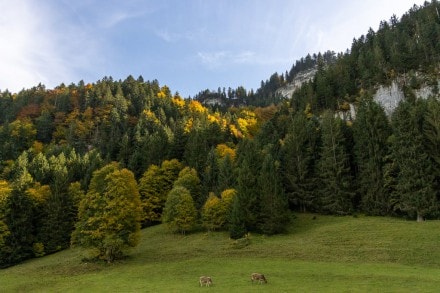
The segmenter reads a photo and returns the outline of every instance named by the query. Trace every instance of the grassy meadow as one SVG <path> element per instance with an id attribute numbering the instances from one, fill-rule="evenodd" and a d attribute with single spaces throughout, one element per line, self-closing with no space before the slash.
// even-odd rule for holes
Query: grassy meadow
<path id="1" fill-rule="evenodd" d="M 287 234 L 274 236 L 250 235 L 250 245 L 243 247 L 237 246 L 225 232 L 195 233 L 184 236 L 171 234 L 162 225 L 144 229 L 140 245 L 132 250 L 127 258 L 113 264 L 91 263 L 81 262 L 85 252 L 78 248 L 70 249 L 38 259 L 34 259 L 0 271 L 0 292 L 203 292 L 208 290 L 212 292 L 438 292 L 440 285 L 440 221 L 430 221 L 419 223 L 400 219 L 373 217 L 335 217 L 306 214 L 297 214 Z M 263 272 L 269 281 L 266 285 L 251 284 L 250 277 L 251 272 Z M 201 275 L 211 276 L 214 284 L 209 288 L 199 288 L 198 279 Z"/>

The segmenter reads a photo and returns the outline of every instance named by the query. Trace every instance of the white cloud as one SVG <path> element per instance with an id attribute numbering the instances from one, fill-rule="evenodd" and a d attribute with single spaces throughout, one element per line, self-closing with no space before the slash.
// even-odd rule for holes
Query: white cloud
<path id="1" fill-rule="evenodd" d="M 248 51 L 244 51 L 240 52 L 239 53 L 232 56 L 231 57 L 233 63 L 237 63 L 241 64 L 246 63 L 252 63 L 256 62 L 257 58 L 255 57 L 257 57 L 255 52 L 246 50 Z"/>
<path id="2" fill-rule="evenodd" d="M 63 82 L 67 83 L 76 82 L 80 79 L 77 75 L 77 71 L 85 70 L 88 66 L 99 63 L 96 52 L 96 45 L 89 35 L 78 27 L 62 21 L 62 16 L 56 11 L 47 6 L 30 0 L 16 1 L 0 0 L 0 10 L 2 14 L 0 24 L 0 90 L 8 89 L 14 92 L 42 83 L 48 87 L 53 87 Z"/>
<path id="3" fill-rule="evenodd" d="M 202 63 L 209 67 L 210 68 L 214 68 L 220 66 L 225 60 L 230 53 L 226 51 L 217 51 L 215 52 L 198 52 L 197 54 Z"/>
<path id="4" fill-rule="evenodd" d="M 125 21 L 143 16 L 146 13 L 142 11 L 133 11 L 125 10 L 127 11 L 118 10 L 116 11 L 112 11 L 110 12 L 106 15 L 101 16 L 99 23 L 99 25 L 103 27 L 108 29 L 116 26 L 121 23 Z"/>
<path id="5" fill-rule="evenodd" d="M 247 50 L 237 52 L 225 51 L 203 52 L 197 52 L 198 57 L 202 63 L 211 69 L 222 67 L 226 67 L 232 65 L 249 64 L 253 64 L 260 63 L 261 59 L 257 56 L 255 52 Z"/>
<path id="6" fill-rule="evenodd" d="M 5 1 L 0 2 L 0 11 L 2 11 L 2 20 L 0 23 L 0 34 L 1 38 L 0 49 L 0 89 L 8 88 L 12 90 L 17 90 L 24 86 L 36 85 L 39 82 L 45 82 L 45 73 L 42 73 L 43 66 L 51 67 L 53 63 L 53 59 L 43 63 L 41 59 L 51 50 L 50 46 L 48 42 L 46 29 L 39 19 L 34 15 L 39 15 L 39 11 L 33 7 L 26 1 L 15 1 L 13 2 Z"/>

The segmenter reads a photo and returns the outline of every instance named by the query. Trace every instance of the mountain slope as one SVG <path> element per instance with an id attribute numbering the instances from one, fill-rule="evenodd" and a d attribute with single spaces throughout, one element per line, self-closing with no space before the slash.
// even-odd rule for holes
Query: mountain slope
<path id="1" fill-rule="evenodd" d="M 198 289 L 198 276 L 211 275 L 214 281 L 213 291 L 222 292 L 246 292 L 262 289 L 269 292 L 296 291 L 382 291 L 385 287 L 389 291 L 435 291 L 440 285 L 440 252 L 437 248 L 440 230 L 438 220 L 421 224 L 397 219 L 372 217 L 336 217 L 299 214 L 291 227 L 289 234 L 270 237 L 250 234 L 250 245 L 238 249 L 224 232 L 200 233 L 183 236 L 168 233 L 161 225 L 143 230 L 141 245 L 132 251 L 129 258 L 113 265 L 81 262 L 81 250 L 71 249 L 39 259 L 35 259 L 1 271 L 0 278 L 3 292 L 46 292 L 50 291 L 85 292 L 123 291 L 128 292 L 191 292 Z M 261 287 L 252 287 L 249 277 L 254 270 L 266 274 L 269 282 Z"/>

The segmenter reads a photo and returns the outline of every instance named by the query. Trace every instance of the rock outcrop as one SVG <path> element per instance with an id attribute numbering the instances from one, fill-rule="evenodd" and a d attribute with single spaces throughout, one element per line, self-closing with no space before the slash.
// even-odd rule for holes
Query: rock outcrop
<path id="1" fill-rule="evenodd" d="M 291 98 L 294 91 L 302 86 L 302 84 L 313 79 L 317 71 L 316 67 L 311 69 L 300 72 L 293 78 L 292 82 L 288 83 L 286 86 L 279 88 L 276 92 L 276 94 L 283 97 L 284 98 Z"/>
<path id="2" fill-rule="evenodd" d="M 400 101 L 404 99 L 404 93 L 401 87 L 397 81 L 393 81 L 390 86 L 380 86 L 372 98 L 383 107 L 387 115 L 390 116 L 398 105 Z M 414 90 L 414 93 L 417 98 L 426 99 L 431 96 L 435 96 L 439 97 L 439 94 L 436 94 L 434 88 L 426 85 L 425 85 L 418 89 Z M 440 87 L 440 79 L 438 82 L 438 87 Z"/>

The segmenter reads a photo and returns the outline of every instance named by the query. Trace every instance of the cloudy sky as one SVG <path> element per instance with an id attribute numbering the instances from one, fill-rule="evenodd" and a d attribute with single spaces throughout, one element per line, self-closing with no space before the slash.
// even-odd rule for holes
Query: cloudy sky
<path id="1" fill-rule="evenodd" d="M 13 92 L 42 83 L 49 89 L 62 83 L 93 82 L 110 75 L 115 79 L 125 79 L 129 74 L 136 78 L 141 74 L 145 80 L 157 79 L 161 85 L 165 84 L 185 97 L 192 96 L 202 90 L 242 86 L 249 90 L 255 89 L 274 72 L 282 73 L 290 69 L 294 61 L 310 53 L 329 50 L 340 52 L 350 48 L 353 38 L 366 33 L 371 26 L 376 31 L 381 20 L 388 20 L 394 13 L 399 17 L 415 4 L 420 5 L 425 1 L 415 0 L 318 0 L 312 1 L 292 0 L 81 0 L 0 0 L 0 90 L 8 89 Z"/>

